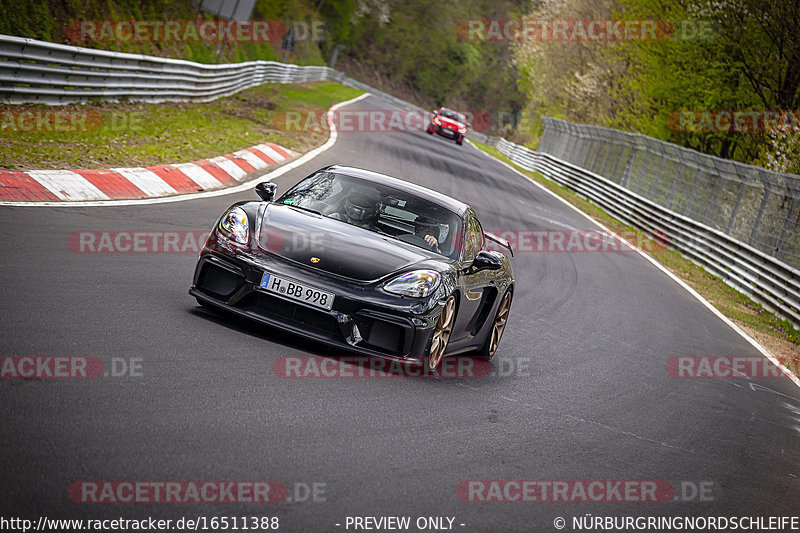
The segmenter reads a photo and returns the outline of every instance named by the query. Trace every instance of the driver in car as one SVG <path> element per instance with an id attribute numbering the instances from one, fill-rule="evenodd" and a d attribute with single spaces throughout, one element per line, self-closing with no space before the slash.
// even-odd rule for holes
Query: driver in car
<path id="1" fill-rule="evenodd" d="M 419 217 L 414 221 L 415 231 L 415 236 L 423 240 L 429 249 L 435 252 L 439 253 L 438 241 L 440 233 L 440 228 L 438 224 L 429 220 L 424 217 Z"/>
<path id="2" fill-rule="evenodd" d="M 337 213 L 332 213 L 329 217 L 339 220 L 345 221 L 352 225 L 375 231 L 380 231 L 376 224 L 379 211 L 379 199 L 361 192 L 353 192 L 345 199 L 344 215 Z"/>

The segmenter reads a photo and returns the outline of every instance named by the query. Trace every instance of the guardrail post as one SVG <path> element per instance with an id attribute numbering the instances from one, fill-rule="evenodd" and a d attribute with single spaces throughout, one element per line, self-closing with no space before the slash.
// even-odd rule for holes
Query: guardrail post
<path id="1" fill-rule="evenodd" d="M 614 146 L 614 144 L 608 141 L 608 136 L 606 131 L 602 129 L 603 135 L 606 141 L 606 151 L 602 162 L 599 167 L 594 170 L 600 175 L 604 175 L 604 170 L 609 157 L 610 156 Z"/>
<path id="2" fill-rule="evenodd" d="M 583 158 L 583 154 L 587 149 L 587 136 L 583 129 L 577 126 L 576 131 L 577 145 L 578 145 L 572 158 L 572 162 L 576 164 Z"/>
<path id="3" fill-rule="evenodd" d="M 765 209 L 771 193 L 771 183 L 767 177 L 761 172 L 759 172 L 759 177 L 762 181 L 764 188 L 761 202 L 752 228 L 748 237 L 747 245 L 753 245 L 753 241 L 756 235 Z"/>
<path id="4" fill-rule="evenodd" d="M 691 216 L 694 199 L 696 198 L 697 194 L 702 178 L 704 171 L 702 167 L 698 161 L 697 171 L 694 182 L 692 191 L 690 195 L 688 200 L 687 205 L 684 211 L 684 215 Z"/>
<path id="5" fill-rule="evenodd" d="M 713 227 L 713 225 L 709 223 L 709 220 L 716 207 L 719 191 L 722 185 L 722 179 L 723 181 L 722 173 L 716 164 L 716 160 L 713 160 L 715 167 L 717 171 L 717 177 L 711 199 L 706 210 L 704 217 L 704 223 Z"/>
<path id="6" fill-rule="evenodd" d="M 666 206 L 667 208 L 671 208 L 674 196 L 679 182 L 686 165 L 682 155 L 681 150 L 676 151 L 680 162 L 678 171 L 674 179 L 667 199 Z"/>
<path id="7" fill-rule="evenodd" d="M 726 234 L 730 234 L 732 226 L 734 221 L 745 190 L 747 186 L 747 182 L 743 179 L 738 189 L 737 197 L 732 208 L 731 213 L 728 220 L 725 231 Z"/>
<path id="8" fill-rule="evenodd" d="M 621 181 L 617 179 L 617 171 L 621 160 L 626 151 L 626 149 L 629 145 L 625 135 L 620 132 L 616 132 L 619 140 L 620 151 L 615 161 L 613 168 L 612 167 L 610 178 L 613 181 L 618 182 Z"/>
<path id="9" fill-rule="evenodd" d="M 782 251 L 782 249 L 788 228 L 794 216 L 795 208 L 798 204 L 798 200 L 796 196 L 793 196 L 790 204 L 789 209 L 784 219 L 784 223 L 783 224 L 776 243 L 774 253 L 771 255 L 776 256 L 778 252 Z"/>
<path id="10" fill-rule="evenodd" d="M 568 161 L 575 162 L 575 160 L 572 156 L 576 151 L 576 146 L 579 142 L 578 137 L 573 130 L 574 130 L 574 125 L 567 125 L 567 140 L 565 144 L 564 154 L 561 156 Z"/>
<path id="11" fill-rule="evenodd" d="M 666 158 L 663 148 L 659 143 L 658 147 L 660 152 L 660 160 L 659 167 L 658 171 L 648 192 L 648 197 L 652 198 L 658 184 L 663 171 L 664 166 Z"/>
<path id="12" fill-rule="evenodd" d="M 786 180 L 786 188 L 788 192 L 792 197 L 792 201 L 789 205 L 789 210 L 783 220 L 783 225 L 780 233 L 778 236 L 778 241 L 775 245 L 775 256 L 779 252 L 783 251 L 783 245 L 790 225 L 794 224 L 796 227 L 800 226 L 800 212 L 796 216 L 797 220 L 792 222 L 795 218 L 795 209 L 800 203 L 800 184 L 796 183 L 792 183 Z"/>
<path id="13" fill-rule="evenodd" d="M 596 138 L 593 130 L 589 130 L 588 133 L 589 142 L 586 150 L 584 156 L 581 166 L 586 168 L 590 161 L 591 154 L 594 148 L 596 142 Z"/>
<path id="14" fill-rule="evenodd" d="M 650 147 L 645 140 L 645 152 L 646 154 L 641 173 L 640 173 L 635 190 L 637 193 L 640 190 L 643 180 L 648 168 L 648 165 L 651 154 Z"/>

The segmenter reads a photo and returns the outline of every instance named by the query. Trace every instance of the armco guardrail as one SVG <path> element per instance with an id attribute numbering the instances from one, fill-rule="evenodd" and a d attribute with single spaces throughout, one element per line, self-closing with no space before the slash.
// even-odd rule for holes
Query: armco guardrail
<path id="1" fill-rule="evenodd" d="M 696 151 L 639 134 L 589 125 L 576 124 L 544 117 L 545 130 L 537 149 L 593 172 L 659 205 L 727 235 L 795 268 L 800 267 L 800 176 L 776 172 L 758 167 L 707 155 Z"/>
<path id="2" fill-rule="evenodd" d="M 230 64 L 202 64 L 189 61 L 91 49 L 4 35 L 0 35 L 0 101 L 11 104 L 36 103 L 55 105 L 85 102 L 91 100 L 114 101 L 122 99 L 155 103 L 170 101 L 212 101 L 264 83 L 299 83 L 313 81 L 335 81 L 376 95 L 403 109 L 427 113 L 422 108 L 348 77 L 342 72 L 323 66 L 300 66 L 270 61 L 253 61 Z"/>
<path id="3" fill-rule="evenodd" d="M 0 99 L 7 104 L 40 103 L 54 105 L 83 102 L 93 99 L 111 101 L 123 99 L 156 103 L 167 101 L 207 101 L 234 94 L 244 89 L 265 83 L 292 83 L 329 80 L 342 81 L 344 74 L 326 67 L 289 65 L 270 61 L 254 61 L 232 64 L 211 65 L 180 60 L 75 47 L 10 36 L 0 35 Z"/>
<path id="4" fill-rule="evenodd" d="M 539 152 L 473 131 L 469 137 L 495 146 L 523 168 L 535 170 L 589 198 L 631 225 L 666 236 L 671 246 L 726 280 L 729 284 L 800 326 L 800 199 L 800 183 L 789 176 L 713 158 L 636 134 L 545 119 L 546 126 Z M 82 48 L 0 35 L 0 100 L 6 103 L 41 103 L 53 105 L 82 102 L 94 99 L 112 101 L 121 99 L 152 102 L 217 99 L 263 83 L 295 83 L 311 81 L 335 81 L 374 94 L 404 109 L 426 112 L 421 108 L 382 92 L 328 67 L 291 65 L 268 61 L 255 61 L 233 64 L 211 65 L 187 61 Z M 688 194 L 685 189 L 686 182 L 692 186 Z M 673 208 L 683 206 L 683 215 Z M 785 215 L 776 222 L 776 213 Z M 762 196 L 753 195 L 762 189 Z"/>
<path id="5" fill-rule="evenodd" d="M 253 61 L 230 64 L 204 64 L 181 60 L 84 48 L 4 35 L 0 35 L 0 102 L 11 104 L 36 103 L 55 105 L 85 102 L 91 100 L 114 101 L 122 99 L 155 103 L 170 101 L 212 101 L 264 83 L 299 83 L 313 81 L 335 81 L 376 95 L 403 109 L 427 113 L 424 109 L 348 77 L 342 72 L 323 66 L 300 66 L 269 61 Z"/>
<path id="6" fill-rule="evenodd" d="M 522 168 L 539 172 L 558 183 L 567 187 L 602 207 L 619 219 L 633 226 L 655 234 L 666 240 L 667 244 L 706 268 L 710 272 L 723 278 L 728 284 L 759 302 L 766 308 L 790 320 L 796 327 L 800 327 L 800 270 L 731 237 L 722 232 L 664 207 L 600 175 L 547 153 L 533 151 L 500 138 L 496 145 L 497 149 Z"/>
<path id="7" fill-rule="evenodd" d="M 37 103 L 56 105 L 85 102 L 91 100 L 114 101 L 123 99 L 156 103 L 170 101 L 212 101 L 264 83 L 298 83 L 314 81 L 335 81 L 376 95 L 404 109 L 425 112 L 421 108 L 348 77 L 343 73 L 324 66 L 300 66 L 270 61 L 253 61 L 230 64 L 202 64 L 189 61 L 76 47 L 12 36 L 0 35 L 0 101 L 10 104 Z"/>

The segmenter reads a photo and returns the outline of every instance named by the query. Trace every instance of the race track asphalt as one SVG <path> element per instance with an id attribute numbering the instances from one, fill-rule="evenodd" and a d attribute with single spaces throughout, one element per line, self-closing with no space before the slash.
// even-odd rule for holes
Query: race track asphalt
<path id="1" fill-rule="evenodd" d="M 517 253 L 513 261 L 517 284 L 511 317 L 491 375 L 477 379 L 285 379 L 272 372 L 276 357 L 308 354 L 336 356 L 332 349 L 268 328 L 204 310 L 188 295 L 197 253 L 78 253 L 67 245 L 71 233 L 89 231 L 206 231 L 228 204 L 257 196 L 248 192 L 172 203 L 108 207 L 0 207 L 1 356 L 93 356 L 106 363 L 136 360 L 141 376 L 70 379 L 1 379 L 0 516 L 35 518 L 170 518 L 208 516 L 278 516 L 281 531 L 345 531 L 346 516 L 455 517 L 454 530 L 468 532 L 554 532 L 553 519 L 580 516 L 742 516 L 797 515 L 800 498 L 800 389 L 787 379 L 676 379 L 667 370 L 667 361 L 678 356 L 760 356 L 757 350 L 681 287 L 638 254 L 633 252 Z M 338 163 L 384 172 L 451 195 L 474 206 L 487 230 L 591 230 L 597 227 L 557 199 L 477 149 L 420 132 L 342 133 L 333 147 L 275 180 L 281 192 L 321 166 Z M 274 480 L 289 488 L 289 499 L 277 504 L 87 504 L 70 501 L 69 486 L 79 481 Z M 487 503 L 460 501 L 456 489 L 463 480 L 665 480 L 676 489 L 676 497 L 663 502 L 545 502 Z M 392 109 L 389 104 L 370 96 L 351 105 L 356 110 Z M 313 501 L 295 501 L 303 486 L 316 483 L 325 491 Z"/>

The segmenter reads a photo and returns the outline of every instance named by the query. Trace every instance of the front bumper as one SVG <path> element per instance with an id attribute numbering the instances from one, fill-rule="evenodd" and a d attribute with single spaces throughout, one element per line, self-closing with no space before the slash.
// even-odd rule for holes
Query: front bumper
<path id="1" fill-rule="evenodd" d="M 455 130 L 450 129 L 446 127 L 433 125 L 432 128 L 434 132 L 441 136 L 451 140 L 458 140 L 459 138 L 463 138 L 463 135 L 459 133 Z"/>
<path id="2" fill-rule="evenodd" d="M 441 310 L 440 305 L 426 311 L 419 309 L 420 304 L 409 298 L 405 299 L 383 294 L 370 285 L 360 285 L 315 272 L 272 256 L 241 254 L 234 255 L 205 251 L 198 261 L 190 294 L 203 302 L 247 318 L 342 349 L 410 364 L 422 364 L 422 357 L 427 351 L 436 321 Z M 284 298 L 258 288 L 264 271 L 290 278 L 333 293 L 335 297 L 333 308 L 329 311 Z"/>

